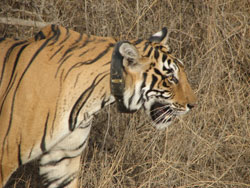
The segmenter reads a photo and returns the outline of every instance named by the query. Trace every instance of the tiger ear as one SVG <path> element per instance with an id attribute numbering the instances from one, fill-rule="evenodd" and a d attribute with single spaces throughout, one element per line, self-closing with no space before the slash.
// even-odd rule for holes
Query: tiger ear
<path id="1" fill-rule="evenodd" d="M 135 46 L 129 43 L 125 42 L 120 45 L 119 50 L 120 53 L 123 57 L 123 66 L 128 67 L 133 67 L 139 64 L 138 61 L 139 57 L 139 53 Z"/>
<path id="2" fill-rule="evenodd" d="M 166 27 L 165 27 L 163 28 L 162 29 L 162 30 L 152 35 L 149 39 L 150 42 L 155 42 L 159 43 L 163 45 L 166 45 L 168 40 L 168 31 Z"/>

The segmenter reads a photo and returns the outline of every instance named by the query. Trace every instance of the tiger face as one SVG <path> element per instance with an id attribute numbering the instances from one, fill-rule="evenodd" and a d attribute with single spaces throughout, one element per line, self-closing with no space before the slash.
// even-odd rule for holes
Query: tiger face
<path id="1" fill-rule="evenodd" d="M 157 129 L 162 129 L 171 124 L 175 117 L 186 113 L 195 106 L 196 100 L 196 96 L 191 88 L 184 70 L 184 65 L 182 61 L 172 55 L 169 47 L 166 43 L 167 33 L 167 29 L 164 29 L 154 35 L 148 40 L 131 43 L 125 42 L 120 45 L 118 50 L 123 58 L 122 61 L 124 71 L 123 74 L 125 82 L 124 101 L 125 107 L 132 111 L 136 110 L 143 107 L 153 122 Z"/>

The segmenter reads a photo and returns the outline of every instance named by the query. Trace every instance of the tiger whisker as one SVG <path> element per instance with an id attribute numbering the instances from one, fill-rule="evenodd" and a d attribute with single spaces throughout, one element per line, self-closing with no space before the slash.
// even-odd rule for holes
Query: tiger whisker
<path id="1" fill-rule="evenodd" d="M 174 111 L 170 109 L 168 110 L 162 114 L 157 118 L 153 121 L 156 123 L 158 122 L 163 118 L 161 117 L 165 116 L 163 121 L 166 121 L 166 116 L 170 117 L 167 119 L 171 118 L 174 113 Z"/>

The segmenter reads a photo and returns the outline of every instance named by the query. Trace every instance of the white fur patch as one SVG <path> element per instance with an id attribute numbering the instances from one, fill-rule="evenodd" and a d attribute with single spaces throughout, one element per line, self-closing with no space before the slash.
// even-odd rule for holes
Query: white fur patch
<path id="1" fill-rule="evenodd" d="M 162 31 L 160 31 L 156 33 L 152 36 L 157 37 L 161 37 L 163 35 Z"/>

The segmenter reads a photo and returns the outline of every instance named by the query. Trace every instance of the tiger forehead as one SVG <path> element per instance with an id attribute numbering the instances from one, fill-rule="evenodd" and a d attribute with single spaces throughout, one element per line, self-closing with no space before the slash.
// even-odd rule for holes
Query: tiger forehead
<path id="1" fill-rule="evenodd" d="M 163 45 L 158 43 L 152 42 L 145 40 L 137 40 L 132 42 L 140 52 L 142 57 L 151 57 L 150 59 L 157 63 L 162 62 L 163 64 L 167 63 L 169 65 L 173 63 L 179 66 L 183 67 L 183 62 L 178 59 L 179 58 L 174 57 L 172 53 L 171 52 L 170 47 L 167 45 Z M 151 65 L 150 67 L 152 67 Z"/>
<path id="2" fill-rule="evenodd" d="M 163 45 L 159 43 L 151 42 L 147 40 L 138 39 L 138 40 L 131 41 L 131 43 L 135 45 L 137 49 L 142 49 L 143 53 L 144 52 L 150 49 L 150 48 L 157 49 L 161 50 L 162 52 L 169 53 L 169 49 L 168 45 Z"/>

